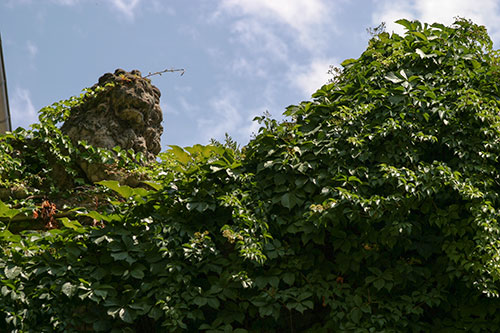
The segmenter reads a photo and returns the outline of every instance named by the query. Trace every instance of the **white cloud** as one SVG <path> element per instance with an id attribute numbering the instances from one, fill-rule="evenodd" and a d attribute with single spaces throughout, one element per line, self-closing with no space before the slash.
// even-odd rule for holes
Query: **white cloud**
<path id="1" fill-rule="evenodd" d="M 105 0 L 113 9 L 117 11 L 128 19 L 133 20 L 137 11 L 142 0 Z M 149 7 L 147 8 L 157 13 L 165 13 L 169 15 L 174 15 L 175 11 L 170 7 L 166 6 L 165 4 L 158 0 L 151 0 L 145 3 Z M 92 1 L 86 0 L 51 0 L 49 1 L 57 5 L 68 6 L 73 6 L 82 3 L 89 3 Z M 6 0 L 5 5 L 11 8 L 18 5 L 28 4 L 32 4 L 34 0 Z"/>
<path id="2" fill-rule="evenodd" d="M 7 0 L 6 5 L 8 7 L 14 7 L 14 5 L 32 4 L 34 2 L 31 0 Z M 59 5 L 63 5 L 70 6 L 78 4 L 81 0 L 49 0 L 53 3 Z"/>
<path id="3" fill-rule="evenodd" d="M 230 40 L 235 41 L 244 46 L 244 51 L 232 56 L 230 69 L 237 75 L 256 78 L 268 78 L 272 87 L 280 84 L 279 79 L 274 76 L 285 68 L 290 74 L 285 74 L 285 79 L 291 79 L 297 88 L 308 96 L 329 79 L 326 72 L 331 63 L 327 56 L 331 39 L 338 31 L 334 18 L 341 10 L 342 4 L 348 0 L 219 0 L 219 7 L 212 20 L 228 19 L 230 30 L 234 37 Z M 297 65 L 297 58 L 306 59 L 315 59 L 307 68 L 301 69 Z M 302 63 L 309 60 L 301 60 Z"/>
<path id="4" fill-rule="evenodd" d="M 258 19 L 267 22 L 278 22 L 286 25 L 300 35 L 299 37 L 303 42 L 310 39 L 308 35 L 312 27 L 320 23 L 324 22 L 327 17 L 328 10 L 327 1 L 315 0 L 275 0 L 271 1 L 267 0 L 221 0 L 221 9 L 234 12 Z"/>
<path id="5" fill-rule="evenodd" d="M 325 4 L 319 0 L 297 0 L 293 1 L 287 0 L 275 0 L 271 1 L 267 0 L 222 0 L 222 7 L 230 9 L 234 9 L 238 8 L 246 14 L 258 16 L 268 19 L 277 19 L 291 26 L 297 26 L 298 30 L 305 28 L 309 25 L 323 19 L 324 17 Z"/>
<path id="6" fill-rule="evenodd" d="M 223 88 L 219 95 L 209 100 L 208 105 L 205 109 L 208 110 L 201 115 L 197 113 L 196 123 L 199 130 L 199 142 L 207 142 L 212 138 L 223 142 L 226 132 L 235 140 L 241 144 L 246 145 L 250 139 L 252 134 L 257 133 L 261 125 L 253 120 L 256 116 L 261 115 L 267 110 L 272 109 L 272 104 L 266 96 L 270 87 L 267 86 L 262 96 L 259 96 L 258 106 L 253 105 L 249 108 L 247 103 L 243 103 L 243 96 L 236 91 L 229 88 Z"/>
<path id="7" fill-rule="evenodd" d="M 288 57 L 288 47 L 284 41 L 274 33 L 272 29 L 252 19 L 242 19 L 235 23 L 232 30 L 239 36 L 238 40 L 247 46 L 250 51 L 254 53 L 262 53 L 266 54 L 266 57 L 272 56 L 272 58 L 281 61 L 287 61 Z"/>
<path id="8" fill-rule="evenodd" d="M 160 107 L 164 115 L 163 121 L 165 121 L 165 118 L 169 119 L 168 118 L 169 115 L 175 116 L 180 115 L 180 111 L 175 108 L 174 108 L 172 104 L 165 102 L 160 102 Z"/>
<path id="9" fill-rule="evenodd" d="M 378 4 L 378 8 L 373 12 L 372 17 L 372 23 L 376 26 L 385 21 L 388 32 L 394 32 L 401 35 L 404 34 L 404 27 L 393 22 L 397 20 L 405 18 L 406 19 L 411 20 L 415 19 L 414 8 L 411 1 L 390 1 L 384 0 L 382 1 L 376 1 L 376 4 Z"/>
<path id="10" fill-rule="evenodd" d="M 330 65 L 336 65 L 339 63 L 334 59 L 327 59 L 321 58 L 319 59 L 314 59 L 306 66 L 300 66 L 296 65 L 292 66 L 288 76 L 288 78 L 301 92 L 305 98 L 309 98 L 317 90 L 323 85 L 327 83 L 331 76 L 328 72 Z"/>
<path id="11" fill-rule="evenodd" d="M 172 16 L 176 14 L 176 12 L 174 8 L 169 6 L 167 6 L 166 1 L 162 0 L 151 0 L 145 3 L 149 6 L 148 9 L 153 12 L 157 14 L 166 14 Z"/>
<path id="12" fill-rule="evenodd" d="M 479 1 L 461 0 L 414 0 L 410 1 L 406 0 L 383 0 L 379 1 L 375 1 L 376 9 L 372 16 L 373 23 L 377 25 L 382 21 L 387 23 L 388 31 L 394 31 L 401 34 L 404 30 L 401 26 L 393 23 L 395 20 L 403 18 L 410 19 L 417 19 L 422 22 L 431 23 L 438 22 L 448 25 L 452 24 L 457 16 L 463 17 L 471 20 L 475 23 L 485 25 L 489 30 L 490 35 L 494 38 L 500 34 L 500 22 L 498 18 L 500 7 L 498 0 L 483 0 Z"/>
<path id="13" fill-rule="evenodd" d="M 209 104 L 209 108 L 211 111 L 209 117 L 198 118 L 197 123 L 198 127 L 202 132 L 202 137 L 204 141 L 208 141 L 212 138 L 218 139 L 222 139 L 225 133 L 235 132 L 242 125 L 243 117 L 238 110 L 239 102 L 237 96 L 232 92 L 227 91 L 220 96 L 220 97 L 212 99 Z"/>
<path id="14" fill-rule="evenodd" d="M 239 57 L 232 61 L 231 67 L 232 71 L 238 75 L 246 77 L 251 76 L 262 78 L 268 77 L 268 73 L 265 69 L 265 65 L 263 59 L 258 58 L 256 59 L 252 59 L 245 57 Z"/>
<path id="15" fill-rule="evenodd" d="M 32 41 L 28 40 L 26 44 L 26 47 L 28 51 L 29 56 L 32 58 L 33 58 L 37 55 L 38 51 L 38 49 L 37 47 Z"/>
<path id="16" fill-rule="evenodd" d="M 174 88 L 175 91 L 185 94 L 183 93 L 189 93 L 193 91 L 193 90 L 192 86 L 186 85 L 176 85 Z"/>
<path id="17" fill-rule="evenodd" d="M 17 86 L 10 101 L 10 111 L 13 125 L 25 127 L 38 121 L 37 113 L 35 109 L 31 100 L 31 95 L 29 90 L 18 87 Z"/>
<path id="18" fill-rule="evenodd" d="M 31 4 L 32 0 L 7 0 L 7 2 L 5 4 L 6 7 L 12 8 L 17 5 Z"/>
<path id="19" fill-rule="evenodd" d="M 141 0 L 109 0 L 112 6 L 122 14 L 124 14 L 126 18 L 133 20 L 134 19 L 137 8 Z"/>
<path id="20" fill-rule="evenodd" d="M 191 117 L 192 117 L 199 111 L 199 107 L 195 104 L 193 104 L 186 99 L 183 95 L 180 95 L 178 98 L 178 102 L 180 105 L 182 109 L 183 113 Z"/>
<path id="21" fill-rule="evenodd" d="M 415 6 L 417 10 L 419 19 L 424 22 L 432 23 L 437 22 L 449 25 L 452 24 L 457 16 L 472 20 L 474 23 L 486 26 L 490 35 L 493 40 L 499 41 L 500 33 L 500 22 L 498 19 L 500 12 L 500 3 L 496 0 L 483 0 L 479 1 L 461 0 L 442 0 L 438 1 L 426 0 L 421 1 L 415 1 Z"/>
<path id="22" fill-rule="evenodd" d="M 187 36 L 193 40 L 199 40 L 201 34 L 197 27 L 189 24 L 183 24 L 178 27 L 178 31 L 182 34 Z"/>
<path id="23" fill-rule="evenodd" d="M 269 40 L 276 40 L 277 31 L 283 32 L 302 47 L 310 51 L 315 51 L 326 46 L 327 33 L 318 33 L 318 31 L 326 32 L 326 30 L 337 32 L 333 18 L 340 4 L 346 0 L 329 1 L 325 0 L 230 0 L 220 0 L 220 5 L 215 17 L 225 13 L 236 19 L 235 31 L 241 33 L 243 42 L 254 39 L 259 41 L 265 36 L 271 34 L 270 38 L 264 39 L 264 44 L 259 48 L 263 49 L 270 46 Z M 248 46 L 253 47 L 254 43 Z"/>
<path id="24" fill-rule="evenodd" d="M 51 0 L 56 4 L 70 6 L 78 4 L 81 1 L 79 0 Z"/>
<path id="25" fill-rule="evenodd" d="M 498 0 L 483 0 L 479 1 L 461 0 L 442 0 L 438 1 L 426 0 L 415 1 L 415 8 L 419 14 L 419 18 L 423 21 L 431 23 L 437 22 L 445 24 L 450 24 L 454 22 L 454 17 L 458 16 L 472 19 L 475 23 L 482 24 L 490 23 L 498 25 L 496 22 L 498 17 Z"/>

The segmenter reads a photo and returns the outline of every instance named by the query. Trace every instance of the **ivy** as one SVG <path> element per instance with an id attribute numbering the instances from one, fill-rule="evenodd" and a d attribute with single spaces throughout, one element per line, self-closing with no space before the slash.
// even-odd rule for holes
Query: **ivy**
<path id="1" fill-rule="evenodd" d="M 334 80 L 320 88 L 311 99 L 286 109 L 287 121 L 279 122 L 266 116 L 256 118 L 263 126 L 247 146 L 240 148 L 233 140 L 183 148 L 172 145 L 148 166 L 132 151 L 101 149 L 70 141 L 58 129 L 73 107 L 96 92 L 90 92 L 41 110 L 40 123 L 27 130 L 21 129 L 0 138 L 0 186 L 5 190 L 0 203 L 0 330 L 27 332 L 178 332 L 182 331 L 233 332 L 287 331 L 346 332 L 497 331 L 499 326 L 499 195 L 500 126 L 498 80 L 498 56 L 484 28 L 461 18 L 450 26 L 398 20 L 408 31 L 402 36 L 377 30 L 361 57 L 344 61 Z M 83 159 L 90 163 L 101 163 L 145 175 L 139 187 L 109 180 L 93 183 L 82 175 L 77 162 Z M 60 166 L 68 170 L 70 183 L 65 187 L 49 174 Z"/>

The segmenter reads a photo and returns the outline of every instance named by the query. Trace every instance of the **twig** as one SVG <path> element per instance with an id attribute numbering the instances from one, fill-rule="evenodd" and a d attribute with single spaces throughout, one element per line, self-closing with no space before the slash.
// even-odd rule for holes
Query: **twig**
<path id="1" fill-rule="evenodd" d="M 144 76 L 144 78 L 148 78 L 148 77 L 156 75 L 160 75 L 160 77 L 163 73 L 170 72 L 181 72 L 180 76 L 183 76 L 185 72 L 185 69 L 165 69 L 165 70 L 152 73 L 150 72 L 149 71 L 148 75 Z"/>

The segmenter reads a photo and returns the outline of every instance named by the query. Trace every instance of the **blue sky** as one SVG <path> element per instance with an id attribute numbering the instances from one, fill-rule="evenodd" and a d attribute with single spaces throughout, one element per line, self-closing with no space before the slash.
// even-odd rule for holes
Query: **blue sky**
<path id="1" fill-rule="evenodd" d="M 392 23 L 399 18 L 418 19 L 425 22 L 452 23 L 455 16 L 465 17 L 486 26 L 497 47 L 500 39 L 500 0 L 207 0 L 0 0 L 0 28 L 3 44 L 13 127 L 27 127 L 37 120 L 37 110 L 54 102 L 80 93 L 83 88 L 92 86 L 102 74 L 121 68 L 127 70 L 138 69 L 144 74 L 170 68 L 184 68 L 187 72 L 181 77 L 176 72 L 152 77 L 153 82 L 162 92 L 161 104 L 164 115 L 162 146 L 173 145 L 187 146 L 199 143 L 207 144 L 211 138 L 222 139 L 226 131 L 241 144 L 246 144 L 259 126 L 251 120 L 267 111 L 279 119 L 287 106 L 310 98 L 311 94 L 329 79 L 328 65 L 337 65 L 345 59 L 358 57 L 366 48 L 369 36 L 365 29 L 387 22 L 388 31 L 402 32 L 402 28 Z"/>

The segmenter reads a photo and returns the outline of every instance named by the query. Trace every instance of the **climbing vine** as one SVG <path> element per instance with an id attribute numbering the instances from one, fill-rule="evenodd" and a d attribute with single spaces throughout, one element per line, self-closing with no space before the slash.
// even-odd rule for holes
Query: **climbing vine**
<path id="1" fill-rule="evenodd" d="M 0 137 L 1 194 L 0 209 L 0 331 L 103 332 L 260 332 L 264 331 L 347 332 L 497 331 L 500 326 L 499 207 L 500 105 L 498 57 L 484 28 L 461 18 L 450 26 L 399 20 L 406 30 L 404 36 L 377 31 L 360 58 L 344 60 L 333 81 L 319 89 L 310 100 L 285 110 L 289 120 L 281 123 L 266 116 L 256 118 L 261 124 L 258 135 L 241 149 L 232 141 L 183 148 L 171 145 L 156 162 L 146 167 L 133 152 L 109 151 L 70 141 L 57 128 L 80 98 L 92 98 L 88 94 L 42 110 L 40 124 Z M 93 163 L 108 163 L 145 176 L 137 187 L 107 179 L 93 184 L 79 172 L 76 161 L 84 157 Z M 49 175 L 59 166 L 70 171 L 66 187 Z"/>

